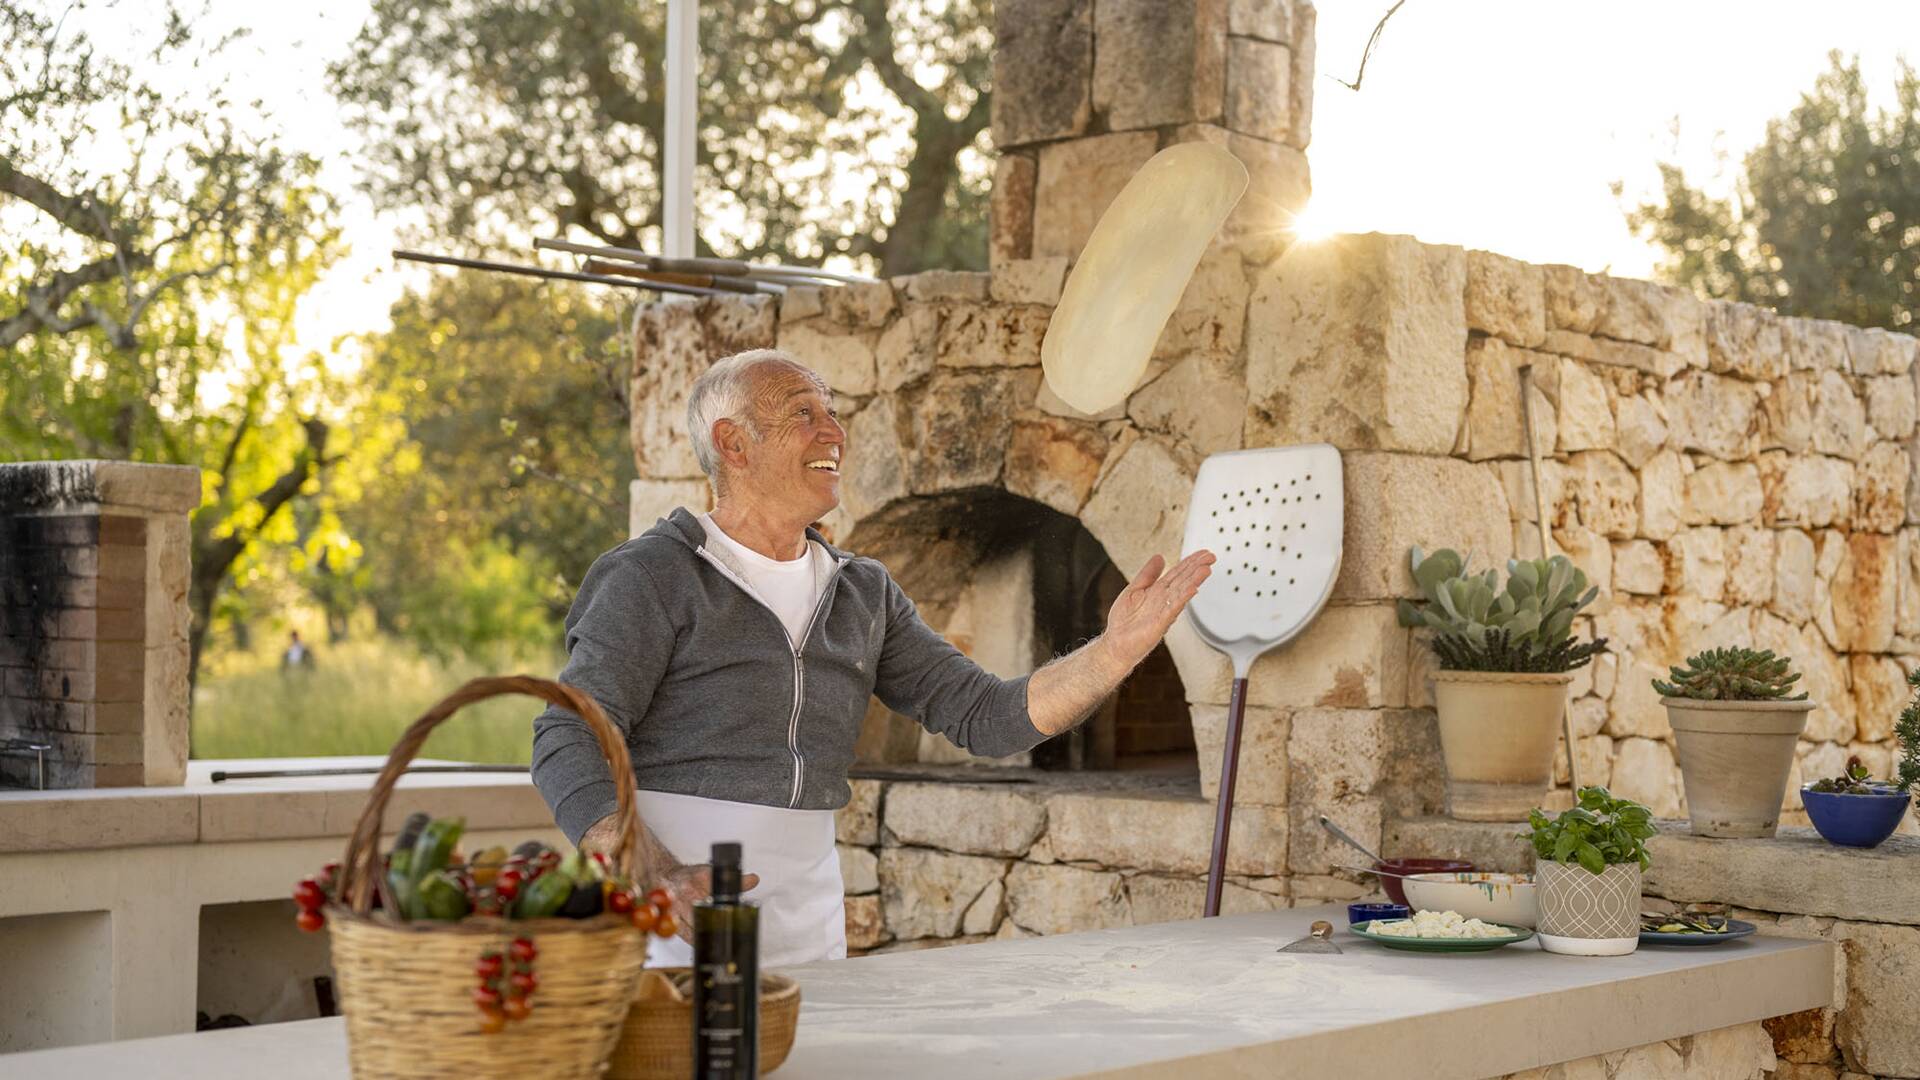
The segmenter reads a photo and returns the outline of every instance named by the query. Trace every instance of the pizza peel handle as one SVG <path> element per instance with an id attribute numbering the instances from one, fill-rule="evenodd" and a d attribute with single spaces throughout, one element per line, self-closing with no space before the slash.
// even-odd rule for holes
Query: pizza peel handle
<path id="1" fill-rule="evenodd" d="M 1218 915 L 1223 885 L 1247 680 L 1252 664 L 1260 655 L 1300 634 L 1326 604 L 1340 567 L 1344 524 L 1342 463 L 1338 451 L 1327 444 L 1216 453 L 1201 464 L 1189 505 L 1182 553 L 1206 548 L 1216 556 L 1213 572 L 1187 607 L 1187 617 L 1199 636 L 1232 659 L 1233 677 L 1204 915 Z"/>
<path id="2" fill-rule="evenodd" d="M 1042 362 L 1047 383 L 1063 402 L 1082 413 L 1096 414 L 1125 400 L 1139 382 L 1164 327 L 1177 305 L 1200 259 L 1249 183 L 1247 169 L 1223 147 L 1199 142 L 1170 146 L 1144 164 L 1102 214 L 1067 280 L 1043 341 Z"/>

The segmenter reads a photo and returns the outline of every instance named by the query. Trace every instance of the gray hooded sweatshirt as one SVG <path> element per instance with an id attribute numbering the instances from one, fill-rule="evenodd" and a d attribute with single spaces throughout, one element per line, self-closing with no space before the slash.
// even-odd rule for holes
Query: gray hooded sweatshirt
<path id="1" fill-rule="evenodd" d="M 807 535 L 831 555 L 831 571 L 805 634 L 796 647 L 776 613 L 754 595 L 687 509 L 678 508 L 653 528 L 598 558 L 589 570 L 565 621 L 569 660 L 558 679 L 589 693 L 624 734 L 638 787 L 648 790 L 796 809 L 837 810 L 851 798 L 846 776 L 870 696 L 975 754 L 997 758 L 1029 749 L 1043 739 L 1026 710 L 1027 677 L 1004 681 L 983 670 L 919 619 L 915 606 L 879 562 L 832 549 L 811 529 Z M 566 835 L 577 842 L 586 829 L 615 809 L 615 779 L 582 719 L 552 706 L 535 719 L 531 776 Z"/>

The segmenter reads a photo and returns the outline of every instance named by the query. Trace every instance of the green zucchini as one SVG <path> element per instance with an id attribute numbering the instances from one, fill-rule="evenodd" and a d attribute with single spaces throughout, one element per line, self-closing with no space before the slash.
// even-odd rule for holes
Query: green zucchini
<path id="1" fill-rule="evenodd" d="M 439 920 L 456 921 L 466 916 L 471 909 L 465 890 L 448 870 L 440 870 L 430 874 L 419 883 L 417 896 L 425 917 Z"/>
<path id="2" fill-rule="evenodd" d="M 552 916 L 566 904 L 574 889 L 574 883 L 569 876 L 556 869 L 542 874 L 523 886 L 513 908 L 513 917 L 519 919 L 543 918 Z"/>
<path id="3" fill-rule="evenodd" d="M 420 834 L 413 848 L 413 855 L 405 870 L 416 885 L 429 875 L 446 867 L 464 829 L 464 817 L 433 820 Z"/>

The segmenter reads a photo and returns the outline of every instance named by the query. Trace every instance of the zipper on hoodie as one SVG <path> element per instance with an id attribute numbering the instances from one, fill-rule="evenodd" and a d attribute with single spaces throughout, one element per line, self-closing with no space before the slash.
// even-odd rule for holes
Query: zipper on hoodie
<path id="1" fill-rule="evenodd" d="M 754 589 L 702 545 L 695 548 L 698 555 L 705 559 L 770 614 L 774 617 L 782 636 L 789 644 L 793 661 L 794 683 L 794 699 L 788 726 L 788 747 L 794 762 L 793 776 L 788 809 L 797 808 L 802 788 L 805 763 L 798 746 L 798 725 L 804 698 L 804 664 L 801 654 L 839 573 L 848 560 L 836 560 L 834 567 L 823 585 L 821 594 L 809 618 L 806 630 L 799 642 L 795 643 L 779 616 Z"/>

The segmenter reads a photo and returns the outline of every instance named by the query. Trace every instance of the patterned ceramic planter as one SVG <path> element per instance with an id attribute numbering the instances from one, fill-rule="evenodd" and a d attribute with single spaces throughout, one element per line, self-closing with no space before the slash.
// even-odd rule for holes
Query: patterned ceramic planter
<path id="1" fill-rule="evenodd" d="M 1542 948 L 1554 953 L 1600 956 L 1629 954 L 1637 949 L 1642 872 L 1637 863 L 1610 865 L 1598 876 L 1578 865 L 1541 860 L 1536 863 L 1536 890 L 1540 911 L 1538 935 Z"/>

